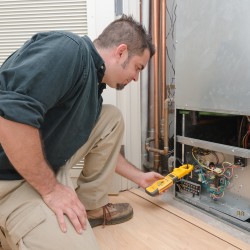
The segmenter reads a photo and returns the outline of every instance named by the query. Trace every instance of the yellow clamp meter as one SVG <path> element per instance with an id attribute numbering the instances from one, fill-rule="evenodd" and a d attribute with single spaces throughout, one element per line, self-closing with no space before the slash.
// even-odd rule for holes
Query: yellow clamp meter
<path id="1" fill-rule="evenodd" d="M 159 180 L 155 182 L 150 186 L 145 189 L 146 193 L 152 196 L 155 196 L 163 192 L 167 189 L 171 187 L 176 181 L 182 178 L 187 175 L 193 170 L 194 166 L 190 164 L 186 164 L 176 168 L 170 173 L 162 179 Z"/>

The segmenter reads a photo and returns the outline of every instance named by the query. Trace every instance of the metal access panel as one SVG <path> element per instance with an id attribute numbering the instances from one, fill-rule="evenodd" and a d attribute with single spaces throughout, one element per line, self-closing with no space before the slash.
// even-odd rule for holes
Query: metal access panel
<path id="1" fill-rule="evenodd" d="M 175 196 L 212 214 L 250 232 L 250 149 L 250 31 L 249 27 L 250 19 L 250 0 L 179 0 L 177 3 L 175 75 L 176 85 L 175 101 L 176 107 L 175 114 L 175 152 L 176 166 L 185 163 L 193 164 L 195 168 L 191 175 L 178 182 L 175 186 Z"/>
<path id="2" fill-rule="evenodd" d="M 177 5 L 176 41 L 176 104 L 180 108 L 199 110 L 206 110 L 218 112 L 224 112 L 249 115 L 250 109 L 250 31 L 249 27 L 250 19 L 249 11 L 250 9 L 250 0 L 178 0 Z"/>

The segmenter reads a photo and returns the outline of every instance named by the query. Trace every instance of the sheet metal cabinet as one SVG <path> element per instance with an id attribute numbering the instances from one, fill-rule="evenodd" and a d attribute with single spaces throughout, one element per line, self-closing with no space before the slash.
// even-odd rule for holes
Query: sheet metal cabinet
<path id="1" fill-rule="evenodd" d="M 218 187 L 222 181 L 214 174 L 204 168 L 205 177 L 214 183 L 203 183 L 207 180 L 201 180 L 201 172 L 193 176 L 189 176 L 185 183 L 180 183 L 175 186 L 175 196 L 249 231 L 250 231 L 250 153 L 247 140 L 244 142 L 247 147 L 243 148 L 242 143 L 244 137 L 250 129 L 249 121 L 250 111 L 250 31 L 249 27 L 250 19 L 249 11 L 250 7 L 250 1 L 246 0 L 239 1 L 235 0 L 187 0 L 177 2 L 176 44 L 175 65 L 175 79 L 176 83 L 175 104 L 175 120 L 176 124 L 175 135 L 175 152 L 176 164 L 187 161 L 197 164 L 192 156 L 194 152 L 200 149 L 204 152 L 216 152 L 217 156 L 221 153 L 224 158 L 222 161 L 240 165 L 234 169 L 231 176 L 230 181 L 224 189 L 223 195 L 211 197 L 211 190 L 206 185 Z M 198 189 L 198 195 L 190 191 L 190 189 Z"/>

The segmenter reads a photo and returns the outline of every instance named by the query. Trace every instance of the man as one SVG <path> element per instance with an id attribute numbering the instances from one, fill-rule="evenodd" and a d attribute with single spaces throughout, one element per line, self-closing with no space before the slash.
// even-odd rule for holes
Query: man
<path id="1" fill-rule="evenodd" d="M 110 24 L 96 40 L 92 43 L 87 36 L 81 37 L 68 32 L 48 32 L 36 34 L 5 61 L 0 71 L 0 235 L 2 244 L 7 249 L 42 249 L 46 250 L 79 249 L 99 249 L 91 228 L 102 224 L 114 224 L 123 222 L 132 218 L 133 210 L 129 204 L 109 204 L 107 190 L 114 171 L 144 188 L 163 176 L 155 172 L 144 173 L 135 168 L 119 153 L 124 129 L 123 119 L 118 109 L 110 105 L 102 105 L 101 94 L 106 84 L 112 88 L 121 89 L 133 80 L 137 80 L 140 72 L 146 65 L 154 53 L 154 47 L 149 36 L 141 25 L 131 17 L 123 16 Z M 84 167 L 78 179 L 76 188 L 72 183 L 69 172 L 70 168 L 84 157 Z"/>

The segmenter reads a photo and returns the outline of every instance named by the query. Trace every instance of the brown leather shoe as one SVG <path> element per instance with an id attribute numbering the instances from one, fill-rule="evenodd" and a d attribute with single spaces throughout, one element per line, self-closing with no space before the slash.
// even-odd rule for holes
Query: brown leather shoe
<path id="1" fill-rule="evenodd" d="M 101 225 L 105 226 L 106 225 L 110 225 L 122 223 L 126 221 L 127 221 L 133 217 L 133 208 L 127 203 L 119 203 L 115 204 L 109 203 L 108 204 L 98 209 L 92 210 L 88 210 L 87 212 L 87 216 L 90 224 L 92 228 Z"/>

